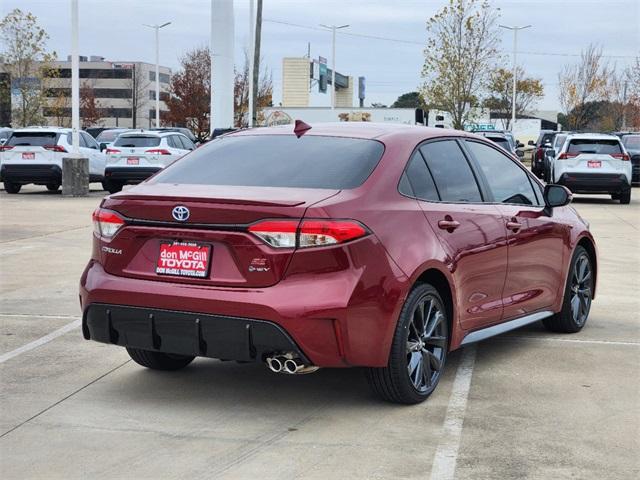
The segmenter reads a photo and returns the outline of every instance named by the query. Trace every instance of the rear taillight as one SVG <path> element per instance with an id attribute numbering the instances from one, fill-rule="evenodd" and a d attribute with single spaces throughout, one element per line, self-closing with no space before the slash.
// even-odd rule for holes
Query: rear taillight
<path id="1" fill-rule="evenodd" d="M 339 244 L 360 238 L 368 234 L 367 229 L 358 222 L 351 220 L 323 220 L 304 220 L 300 223 L 293 220 L 267 220 L 251 225 L 248 230 L 266 243 L 277 248 L 291 248 L 295 247 L 304 248 Z"/>
<path id="2" fill-rule="evenodd" d="M 611 157 L 625 161 L 630 161 L 630 156 L 627 154 L 619 153 L 617 154 L 610 154 Z"/>
<path id="3" fill-rule="evenodd" d="M 121 153 L 121 151 L 117 149 L 111 148 L 106 148 L 104 152 L 106 154 L 116 154 Z"/>
<path id="4" fill-rule="evenodd" d="M 148 154 L 161 155 L 171 155 L 171 152 L 165 149 L 149 149 L 151 150 L 147 150 L 144 152 Z"/>
<path id="5" fill-rule="evenodd" d="M 539 147 L 536 151 L 536 159 L 540 159 L 544 156 L 544 152 L 543 148 Z"/>
<path id="6" fill-rule="evenodd" d="M 43 148 L 47 150 L 62 153 L 66 153 L 67 151 L 64 146 L 58 145 L 43 145 L 42 149 Z"/>
<path id="7" fill-rule="evenodd" d="M 576 157 L 579 155 L 576 153 L 563 153 L 559 155 L 558 160 L 562 160 Z"/>
<path id="8" fill-rule="evenodd" d="M 94 231 L 97 235 L 106 238 L 112 238 L 117 232 L 125 223 L 124 219 L 120 215 L 113 211 L 99 208 L 94 211 L 92 218 L 93 220 Z"/>
<path id="9" fill-rule="evenodd" d="M 0 147 L 0 151 L 5 151 L 13 149 L 15 147 L 8 145 L 1 145 Z"/>

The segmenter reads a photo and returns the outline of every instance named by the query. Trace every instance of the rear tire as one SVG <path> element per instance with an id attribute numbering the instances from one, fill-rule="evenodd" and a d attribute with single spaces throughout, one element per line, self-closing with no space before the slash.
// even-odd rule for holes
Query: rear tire
<path id="1" fill-rule="evenodd" d="M 136 348 L 126 347 L 127 352 L 134 361 L 140 365 L 151 369 L 169 371 L 182 369 L 191 363 L 195 357 L 151 351 Z"/>
<path id="2" fill-rule="evenodd" d="M 626 192 L 621 192 L 619 195 L 619 199 L 621 204 L 629 204 L 631 199 L 631 190 L 627 190 Z"/>
<path id="3" fill-rule="evenodd" d="M 566 284 L 561 312 L 542 320 L 543 324 L 549 331 L 561 333 L 575 333 L 581 330 L 586 323 L 590 309 L 593 294 L 595 274 L 591 257 L 584 247 L 578 246 L 573 254 L 568 278 Z"/>
<path id="4" fill-rule="evenodd" d="M 59 190 L 60 184 L 55 183 L 51 183 L 46 185 L 47 190 L 54 192 Z"/>
<path id="5" fill-rule="evenodd" d="M 18 194 L 21 189 L 22 184 L 12 182 L 4 181 L 4 190 L 9 194 Z"/>
<path id="6" fill-rule="evenodd" d="M 384 400 L 395 403 L 414 404 L 422 402 L 435 390 L 444 369 L 448 348 L 449 337 L 447 315 L 442 299 L 436 289 L 431 284 L 418 284 L 412 291 L 407 298 L 400 314 L 391 348 L 387 366 L 382 368 L 367 368 L 367 379 L 372 390 Z"/>
<path id="7" fill-rule="evenodd" d="M 112 194 L 116 193 L 121 191 L 123 187 L 123 183 L 117 182 L 110 180 L 103 180 L 102 183 L 103 189 L 107 191 Z"/>

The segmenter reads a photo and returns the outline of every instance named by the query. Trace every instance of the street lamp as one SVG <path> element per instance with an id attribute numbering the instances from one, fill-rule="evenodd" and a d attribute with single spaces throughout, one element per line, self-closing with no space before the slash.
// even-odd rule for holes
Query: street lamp
<path id="1" fill-rule="evenodd" d="M 516 118 L 516 92 L 517 70 L 516 56 L 517 54 L 517 35 L 518 31 L 531 27 L 531 25 L 521 26 L 522 27 L 515 26 L 511 26 L 499 25 L 499 27 L 507 29 L 512 30 L 514 34 L 513 51 L 513 75 L 512 98 L 512 112 L 511 131 L 513 132 L 515 124 Z"/>
<path id="2" fill-rule="evenodd" d="M 336 30 L 346 28 L 350 25 L 343 25 L 339 26 L 333 25 L 330 26 L 322 24 L 320 26 L 332 30 L 332 95 L 331 108 L 334 109 L 335 108 L 336 98 L 335 92 L 336 92 L 335 82 L 336 62 Z"/>
<path id="3" fill-rule="evenodd" d="M 171 24 L 171 22 L 167 22 L 161 25 L 152 25 L 144 24 L 144 26 L 155 29 L 155 50 L 156 54 L 155 71 L 155 98 L 156 102 L 155 109 L 155 123 L 156 128 L 160 128 L 160 115 L 159 74 L 159 29 L 163 28 Z"/>

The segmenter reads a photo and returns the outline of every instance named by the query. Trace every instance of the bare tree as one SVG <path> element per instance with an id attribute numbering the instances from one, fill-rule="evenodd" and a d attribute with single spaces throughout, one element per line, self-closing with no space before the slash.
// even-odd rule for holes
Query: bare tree
<path id="1" fill-rule="evenodd" d="M 422 72 L 423 83 L 421 92 L 428 105 L 444 111 L 451 115 L 454 128 L 461 130 L 472 115 L 472 108 L 478 105 L 480 96 L 486 84 L 494 62 L 498 55 L 497 10 L 492 8 L 487 0 L 450 0 L 447 5 L 426 23 L 429 36 L 424 52 L 425 61 Z"/>
<path id="2" fill-rule="evenodd" d="M 591 44 L 582 53 L 578 63 L 565 66 L 559 74 L 559 84 L 560 90 L 559 97 L 560 103 L 567 115 L 568 128 L 577 130 L 585 128 L 589 120 L 589 111 L 588 104 L 595 102 L 606 100 L 607 90 L 609 86 L 609 76 L 613 73 L 608 64 L 602 57 L 602 49 Z"/>
<path id="3" fill-rule="evenodd" d="M 249 80 L 249 62 L 248 53 L 245 49 L 245 59 L 243 67 L 240 71 L 236 70 L 234 86 L 234 125 L 245 129 L 248 125 L 248 116 L 252 112 L 248 112 Z M 256 96 L 254 103 L 255 114 L 254 121 L 254 125 L 260 124 L 263 120 L 262 110 L 266 107 L 272 105 L 273 84 L 271 72 L 267 68 L 263 66 L 261 61 L 260 71 L 261 71 L 260 81 L 254 89 Z"/>
<path id="4" fill-rule="evenodd" d="M 145 110 L 149 102 L 149 91 L 151 82 L 143 69 L 138 67 L 135 63 L 131 68 L 131 76 L 127 82 L 127 87 L 130 91 L 131 95 L 127 102 L 131 108 L 132 112 L 132 127 L 136 129 L 142 118 L 147 118 L 148 114 Z"/>
<path id="5" fill-rule="evenodd" d="M 80 110 L 82 126 L 83 129 L 94 126 L 98 126 L 102 119 L 101 108 L 101 103 L 96 99 L 94 86 L 86 80 L 82 85 L 79 92 L 80 102 Z"/>

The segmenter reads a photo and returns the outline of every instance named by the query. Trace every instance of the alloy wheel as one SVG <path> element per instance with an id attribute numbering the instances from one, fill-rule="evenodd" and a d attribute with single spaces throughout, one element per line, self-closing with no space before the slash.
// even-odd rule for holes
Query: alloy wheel
<path id="1" fill-rule="evenodd" d="M 571 282 L 571 298 L 570 302 L 572 318 L 577 325 L 582 326 L 586 321 L 590 308 L 593 290 L 593 278 L 591 266 L 589 258 L 587 254 L 584 253 L 576 259 Z"/>
<path id="2" fill-rule="evenodd" d="M 418 392 L 424 392 L 431 388 L 436 383 L 443 368 L 446 353 L 447 341 L 447 326 L 445 315 L 436 298 L 431 295 L 426 295 L 415 306 L 409 326 L 406 350 L 408 375 L 413 386 Z"/>

